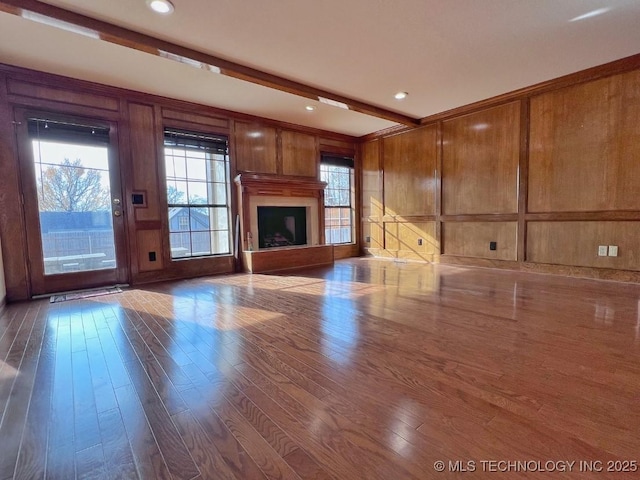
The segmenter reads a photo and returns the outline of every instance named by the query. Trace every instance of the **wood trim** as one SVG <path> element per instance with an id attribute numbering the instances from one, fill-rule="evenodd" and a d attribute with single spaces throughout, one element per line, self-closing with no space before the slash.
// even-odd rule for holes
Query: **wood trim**
<path id="1" fill-rule="evenodd" d="M 415 223 L 424 222 L 434 222 L 438 220 L 438 215 L 408 215 L 404 216 L 400 215 L 385 215 L 381 218 L 383 223 L 410 223 L 417 222 Z"/>
<path id="2" fill-rule="evenodd" d="M 139 272 L 132 280 L 132 284 L 135 285 L 154 283 L 161 281 L 200 277 L 221 274 L 227 274 L 234 273 L 234 259 L 233 255 L 224 255 L 222 256 L 209 257 L 175 260 L 171 261 L 171 266 L 167 269 L 167 263 L 162 271 L 153 271 Z"/>
<path id="3" fill-rule="evenodd" d="M 360 149 L 356 149 L 353 155 L 354 162 L 353 179 L 353 197 L 354 205 L 352 205 L 352 237 L 354 248 L 349 256 L 358 256 L 360 251 L 361 246 L 364 242 L 362 235 L 362 221 L 363 197 L 362 193 L 363 179 L 363 172 Z M 336 251 L 334 248 L 334 260 L 336 257 Z M 324 197 L 322 202 L 324 205 Z M 324 219 L 322 224 L 324 227 Z"/>
<path id="4" fill-rule="evenodd" d="M 320 245 L 316 246 L 292 247 L 250 251 L 244 251 L 243 254 L 245 267 L 249 273 L 262 273 L 286 270 L 291 270 L 301 268 L 324 265 L 330 265 L 334 263 L 334 254 L 332 245 Z"/>
<path id="5" fill-rule="evenodd" d="M 183 111 L 207 117 L 224 118 L 299 131 L 340 141 L 357 143 L 358 138 L 350 135 L 295 124 L 266 118 L 172 98 L 126 89 L 44 72 L 0 63 L 0 73 L 5 73 L 7 77 L 23 81 L 50 86 L 64 84 L 69 90 L 73 90 L 93 93 L 97 95 L 113 96 L 136 103 L 153 104 L 159 104 L 165 109 L 177 111 Z M 22 105 L 40 108 L 45 108 L 47 101 L 12 95 L 11 100 Z M 53 110 L 59 110 L 65 104 L 57 102 L 51 102 Z M 105 115 L 104 110 L 99 114 L 92 110 L 83 114 L 88 116 Z"/>
<path id="6" fill-rule="evenodd" d="M 527 226 L 525 217 L 527 209 L 528 193 L 529 159 L 529 124 L 530 120 L 529 109 L 530 104 L 529 99 L 522 99 L 520 107 L 520 147 L 518 169 L 518 205 L 517 252 L 517 260 L 522 262 L 526 260 L 526 249 L 527 235 L 526 230 Z"/>
<path id="7" fill-rule="evenodd" d="M 23 17 L 25 12 L 46 16 L 54 27 L 62 22 L 88 29 L 91 34 L 97 34 L 101 40 L 153 55 L 172 58 L 183 63 L 187 60 L 191 60 L 219 68 L 221 74 L 288 93 L 315 100 L 323 97 L 347 104 L 351 110 L 410 126 L 420 125 L 420 120 L 347 97 L 249 67 L 218 57 L 131 30 L 103 21 L 35 0 L 1 0 L 0 11 Z"/>
<path id="8" fill-rule="evenodd" d="M 358 142 L 364 143 L 380 138 L 393 135 L 398 133 L 402 133 L 411 129 L 411 127 L 404 125 L 395 125 L 390 127 L 358 137 Z"/>
<path id="9" fill-rule="evenodd" d="M 559 77 L 506 93 L 425 117 L 420 120 L 421 126 L 473 113 L 514 101 L 520 100 L 551 91 L 634 70 L 640 69 L 640 53 L 634 55 Z M 410 126 L 404 125 L 399 125 L 367 134 L 357 138 L 360 143 L 410 130 Z"/>
<path id="10" fill-rule="evenodd" d="M 384 152 L 385 142 L 381 139 L 378 140 L 378 164 L 380 173 L 379 178 L 379 187 L 380 197 L 382 200 L 382 210 L 381 208 L 382 217 L 384 217 L 385 199 L 385 161 Z M 382 249 L 386 249 L 386 237 L 384 223 L 381 224 L 382 232 L 381 245 Z M 379 222 L 382 222 L 382 218 L 380 218 Z"/>
<path id="11" fill-rule="evenodd" d="M 8 95 L 7 99 L 10 104 L 24 108 L 42 110 L 69 115 L 97 118 L 108 120 L 115 122 L 120 118 L 120 112 L 107 110 L 86 106 L 46 99 L 25 97 L 14 95 Z"/>
<path id="12" fill-rule="evenodd" d="M 206 128 L 213 128 L 217 130 L 221 129 L 227 132 L 230 130 L 230 121 L 228 118 L 224 118 L 199 114 L 190 112 L 178 111 L 174 109 L 162 108 L 161 110 L 162 118 L 166 121 L 174 122 L 179 128 L 193 128 L 194 124 L 202 125 Z M 186 127 L 180 127 L 184 125 Z"/>
<path id="13" fill-rule="evenodd" d="M 433 122 L 463 115 L 495 106 L 558 89 L 633 70 L 640 68 L 640 54 L 634 55 L 583 70 L 549 80 L 493 97 L 422 118 L 419 124 L 424 125 Z"/>
<path id="14" fill-rule="evenodd" d="M 527 222 L 536 221 L 640 221 L 640 211 L 604 211 L 600 212 L 563 212 L 541 213 L 528 213 L 524 215 Z"/>
<path id="15" fill-rule="evenodd" d="M 156 173 L 157 199 L 159 207 L 161 238 L 160 246 L 161 250 L 162 264 L 166 269 L 171 264 L 170 233 L 168 214 L 167 185 L 166 179 L 164 145 L 164 126 L 168 124 L 170 127 L 172 121 L 163 118 L 162 107 L 155 103 L 153 107 L 154 119 L 154 137 L 156 153 Z M 191 129 L 197 131 L 197 127 L 191 126 Z"/>
<path id="16" fill-rule="evenodd" d="M 436 128 L 436 179 L 435 177 L 436 185 L 435 216 L 435 231 L 436 241 L 438 245 L 438 253 L 441 254 L 444 252 L 443 242 L 442 225 L 443 220 L 442 215 L 443 191 L 442 187 L 443 183 L 443 123 L 438 121 Z"/>
<path id="17" fill-rule="evenodd" d="M 245 188 L 252 190 L 257 190 L 251 194 L 255 195 L 275 195 L 269 189 L 300 190 L 316 193 L 325 189 L 327 183 L 315 179 L 311 177 L 296 177 L 277 175 L 244 173 L 236 176 L 235 183 Z M 267 188 L 269 192 L 259 193 Z M 311 195 L 307 194 L 307 196 L 316 196 L 315 194 Z"/>
<path id="18" fill-rule="evenodd" d="M 334 260 L 349 258 L 359 256 L 360 249 L 358 243 L 353 243 L 349 244 L 333 244 Z"/>
<path id="19" fill-rule="evenodd" d="M 331 154 L 343 156 L 352 157 L 355 159 L 357 152 L 355 142 L 347 142 L 324 138 L 318 135 L 318 148 L 320 154 Z"/>
<path id="20" fill-rule="evenodd" d="M 28 280 L 28 256 L 26 250 L 26 242 L 24 216 L 24 210 L 21 200 L 21 174 L 18 165 L 17 145 L 13 112 L 8 102 L 6 86 L 6 79 L 0 71 L 0 166 L 2 173 L 0 177 L 0 235 L 3 247 L 6 295 L 9 301 L 28 299 L 31 295 L 30 284 Z M 11 255 L 8 255 L 8 245 L 12 246 Z M 10 162 L 16 163 L 9 168 Z"/>
<path id="21" fill-rule="evenodd" d="M 589 267 L 569 266 L 528 262 L 497 260 L 449 255 L 442 255 L 440 258 L 440 263 L 448 265 L 457 265 L 467 267 L 501 269 L 534 273 L 560 275 L 564 276 L 621 282 L 640 283 L 640 272 L 636 271 Z"/>
<path id="22" fill-rule="evenodd" d="M 35 99 L 49 99 L 54 98 L 59 102 L 112 111 L 119 111 L 119 103 L 116 97 L 110 96 L 103 96 L 81 91 L 75 91 L 57 86 L 53 86 L 13 79 L 9 79 L 7 83 L 7 88 L 9 95 L 13 96 L 24 97 Z"/>
<path id="23" fill-rule="evenodd" d="M 510 222 L 518 220 L 518 214 L 474 214 L 452 215 L 444 215 L 440 217 L 442 222 Z"/>

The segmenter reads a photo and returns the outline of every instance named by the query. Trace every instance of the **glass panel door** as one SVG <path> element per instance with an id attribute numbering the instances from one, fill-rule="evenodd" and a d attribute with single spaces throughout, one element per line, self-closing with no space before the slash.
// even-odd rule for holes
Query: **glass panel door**
<path id="1" fill-rule="evenodd" d="M 49 293 L 124 282 L 126 275 L 121 256 L 124 230 L 118 177 L 110 126 L 85 120 L 64 120 L 48 115 L 25 115 L 21 121 L 21 161 L 24 172 L 23 187 L 25 198 L 25 215 L 29 248 L 30 277 L 33 294 Z"/>
<path id="2" fill-rule="evenodd" d="M 79 145 L 67 142 L 44 141 L 33 137 L 32 142 L 38 199 L 40 226 L 45 276 L 73 272 L 116 268 L 114 233 L 111 211 L 111 195 L 109 177 L 108 147 L 100 145 Z"/>

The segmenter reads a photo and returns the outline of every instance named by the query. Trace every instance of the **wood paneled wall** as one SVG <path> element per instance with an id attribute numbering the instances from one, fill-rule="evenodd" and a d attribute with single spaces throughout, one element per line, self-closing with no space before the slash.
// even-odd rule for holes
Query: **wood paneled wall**
<path id="1" fill-rule="evenodd" d="M 235 122 L 235 128 L 234 132 L 235 140 L 236 164 L 238 171 L 245 172 L 277 174 L 277 133 L 276 128 L 255 123 L 251 124 L 243 122 Z"/>
<path id="2" fill-rule="evenodd" d="M 447 215 L 509 213 L 516 213 L 518 208 L 518 190 L 517 185 L 520 137 L 519 133 L 520 113 L 520 102 L 512 103 L 442 122 L 442 214 Z"/>
<path id="3" fill-rule="evenodd" d="M 640 71 L 634 71 L 536 96 L 531 101 L 529 191 L 528 212 L 566 212 L 640 210 L 639 180 L 640 176 L 640 90 Z"/>
<path id="4" fill-rule="evenodd" d="M 436 201 L 436 127 L 428 126 L 391 136 L 383 139 L 384 163 L 384 216 L 396 216 L 435 215 Z"/>
<path id="5" fill-rule="evenodd" d="M 640 255 L 637 251 L 640 225 L 640 55 L 525 89 L 433 118 L 422 121 L 428 127 L 367 136 L 361 146 L 363 171 L 363 247 L 368 253 L 386 257 L 428 259 L 423 245 L 417 246 L 418 235 L 433 234 L 434 260 L 449 263 L 503 267 L 602 278 L 640 281 Z M 601 246 L 618 245 L 618 257 L 597 256 Z"/>
<path id="6" fill-rule="evenodd" d="M 357 150 L 356 138 L 188 103 L 17 68 L 0 65 L 0 239 L 5 247 L 4 266 L 8 300 L 26 299 L 31 295 L 23 213 L 21 205 L 20 173 L 13 124 L 13 109 L 22 108 L 107 120 L 117 127 L 117 148 L 122 180 L 123 211 L 125 215 L 129 282 L 135 284 L 162 280 L 232 272 L 236 269 L 233 255 L 176 261 L 171 261 L 163 152 L 163 128 L 168 127 L 225 135 L 230 139 L 231 181 L 240 171 L 316 178 L 319 174 L 320 152 L 354 155 Z M 336 253 L 341 257 L 359 254 L 361 248 L 357 245 L 338 248 Z M 143 205 L 132 205 L 131 194 L 143 193 L 145 200 Z M 232 219 L 237 215 L 237 204 L 232 200 Z M 155 253 L 155 260 L 150 260 L 150 251 Z"/>
<path id="7" fill-rule="evenodd" d="M 315 136 L 283 129 L 281 133 L 282 165 L 282 174 L 286 175 L 297 176 L 318 177 L 319 173 L 319 158 L 318 141 Z"/>

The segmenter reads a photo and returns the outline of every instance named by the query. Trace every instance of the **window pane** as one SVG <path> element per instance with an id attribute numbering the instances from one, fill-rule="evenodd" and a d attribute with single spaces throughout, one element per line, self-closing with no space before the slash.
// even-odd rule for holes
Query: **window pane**
<path id="1" fill-rule="evenodd" d="M 215 238 L 214 249 L 213 253 L 222 254 L 226 254 L 230 253 L 229 240 L 229 232 L 225 230 L 226 231 L 220 231 L 214 232 Z"/>
<path id="2" fill-rule="evenodd" d="M 211 229 L 210 227 L 209 212 L 210 209 L 206 207 L 192 207 L 188 209 L 190 212 L 191 223 L 190 226 L 192 231 L 207 231 Z"/>
<path id="3" fill-rule="evenodd" d="M 207 181 L 207 170 L 206 163 L 203 158 L 202 160 L 199 159 L 189 158 L 187 162 L 187 171 L 189 180 L 200 180 Z"/>
<path id="4" fill-rule="evenodd" d="M 165 158 L 165 171 L 167 178 L 171 178 L 175 177 L 175 170 L 173 161 L 173 157 L 167 156 Z"/>
<path id="5" fill-rule="evenodd" d="M 199 231 L 197 232 L 192 232 L 191 236 L 192 248 L 192 255 L 195 256 L 211 255 L 211 232 L 207 231 Z"/>
<path id="6" fill-rule="evenodd" d="M 172 258 L 187 257 L 191 255 L 191 251 L 190 232 L 184 232 L 182 233 L 170 233 L 170 240 L 171 254 Z"/>
<path id="7" fill-rule="evenodd" d="M 226 194 L 227 188 L 225 184 L 215 183 L 213 186 L 214 191 L 213 199 L 213 203 L 219 205 L 226 204 L 227 202 Z"/>
<path id="8" fill-rule="evenodd" d="M 208 194 L 207 190 L 209 184 L 205 182 L 193 182 L 189 181 L 188 184 L 188 190 L 189 194 L 188 199 L 188 203 L 193 204 L 207 204 L 211 203 L 208 199 Z"/>
<path id="9" fill-rule="evenodd" d="M 186 164 L 186 160 L 183 155 L 179 157 L 173 157 L 174 168 L 175 174 L 175 178 L 180 179 L 187 179 Z"/>
<path id="10" fill-rule="evenodd" d="M 216 182 L 226 182 L 226 174 L 225 163 L 220 161 L 212 161 L 211 163 L 213 175 L 212 173 L 212 180 Z"/>
<path id="11" fill-rule="evenodd" d="M 170 193 L 168 190 L 168 194 L 171 193 L 171 199 L 176 201 L 173 201 L 170 203 L 181 204 L 187 203 L 187 182 L 181 181 L 175 181 L 173 186 L 175 190 L 172 190 Z"/>
<path id="12" fill-rule="evenodd" d="M 212 207 L 211 212 L 212 217 L 211 224 L 215 230 L 225 230 L 229 228 L 228 209 L 223 207 L 213 208 Z"/>

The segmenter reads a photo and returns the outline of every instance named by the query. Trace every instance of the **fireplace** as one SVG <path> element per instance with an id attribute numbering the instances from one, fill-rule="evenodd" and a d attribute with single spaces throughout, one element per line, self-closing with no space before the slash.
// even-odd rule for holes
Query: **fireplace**
<path id="1" fill-rule="evenodd" d="M 239 254 L 245 271 L 259 273 L 333 263 L 333 246 L 324 244 L 324 190 L 326 183 L 313 178 L 295 177 L 267 174 L 241 173 L 236 178 L 240 215 L 240 235 Z"/>
<path id="2" fill-rule="evenodd" d="M 269 248 L 299 245 L 307 245 L 307 240 L 306 207 L 257 206 L 258 228 L 258 244 L 259 248 Z"/>

